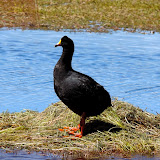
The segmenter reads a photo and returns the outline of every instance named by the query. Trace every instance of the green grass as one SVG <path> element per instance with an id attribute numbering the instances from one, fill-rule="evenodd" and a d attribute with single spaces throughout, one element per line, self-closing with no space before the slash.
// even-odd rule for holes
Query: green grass
<path id="1" fill-rule="evenodd" d="M 77 31 L 85 31 L 104 32 L 108 32 L 109 29 L 115 29 L 113 30 L 122 29 L 131 31 L 144 30 L 155 31 L 160 32 L 160 0 L 148 0 L 150 1 L 142 0 L 60 0 L 16 0 L 12 1 L 8 0 L 0 0 L 0 15 L 2 15 L 0 18 L 0 27 L 11 27 L 34 28 L 60 30 L 69 29 Z"/>
<path id="2" fill-rule="evenodd" d="M 113 107 L 105 110 L 101 115 L 88 118 L 86 124 L 85 135 L 81 138 L 74 138 L 66 132 L 61 132 L 57 129 L 66 126 L 77 126 L 80 120 L 80 117 L 67 108 L 62 102 L 55 103 L 47 108 L 41 113 L 29 110 L 27 110 L 20 112 L 11 113 L 5 112 L 0 114 L 0 146 L 5 148 L 8 147 L 11 149 L 18 148 L 20 149 L 25 148 L 31 150 L 44 151 L 48 151 L 58 154 L 71 154 L 74 156 L 78 156 L 90 158 L 97 157 L 101 157 L 115 153 L 115 154 L 130 155 L 130 154 L 157 155 L 160 153 L 160 114 L 155 115 L 142 110 L 130 104 L 125 102 L 119 101 L 116 98 L 113 102 Z"/>

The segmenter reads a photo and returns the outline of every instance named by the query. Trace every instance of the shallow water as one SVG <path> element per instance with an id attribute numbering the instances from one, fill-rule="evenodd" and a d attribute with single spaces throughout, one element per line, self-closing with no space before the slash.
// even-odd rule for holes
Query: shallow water
<path id="1" fill-rule="evenodd" d="M 30 152 L 30 153 L 24 150 L 14 151 L 10 152 L 0 149 L 0 159 L 7 160 L 59 160 L 78 159 L 78 158 L 76 158 L 71 155 L 62 156 L 58 155 L 55 155 L 51 153 L 35 152 Z M 159 158 L 157 157 L 149 157 L 137 155 L 129 158 L 123 158 L 110 156 L 108 157 L 98 158 L 94 158 L 94 160 L 159 160 Z M 80 157 L 79 156 L 79 160 L 85 160 L 85 158 Z"/>
<path id="2" fill-rule="evenodd" d="M 72 65 L 74 69 L 89 75 L 106 88 L 110 93 L 112 97 L 119 97 L 120 100 L 124 100 L 134 105 L 153 113 L 160 112 L 159 102 L 160 96 L 160 44 L 159 46 L 160 38 L 160 34 L 157 33 L 153 34 L 149 34 L 131 33 L 119 31 L 110 33 L 89 33 L 85 32 L 79 33 L 47 31 L 39 30 L 26 30 L 22 31 L 21 29 L 11 30 L 1 29 L 0 32 L 0 89 L 0 112 L 8 110 L 9 112 L 20 111 L 24 109 L 28 109 L 42 111 L 50 104 L 59 101 L 53 89 L 53 69 L 60 56 L 62 51 L 61 47 L 54 48 L 54 45 L 59 41 L 62 36 L 66 35 L 73 39 L 75 43 L 75 52 Z"/>
<path id="3" fill-rule="evenodd" d="M 34 152 L 30 152 L 30 153 L 24 150 L 14 151 L 7 152 L 4 150 L 0 149 L 0 159 L 5 160 L 61 160 L 62 158 L 62 156 L 50 154 L 48 153 Z"/>

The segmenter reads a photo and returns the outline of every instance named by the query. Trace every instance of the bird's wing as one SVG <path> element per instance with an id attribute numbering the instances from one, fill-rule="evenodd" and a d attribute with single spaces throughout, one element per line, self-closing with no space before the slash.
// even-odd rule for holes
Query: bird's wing
<path id="1" fill-rule="evenodd" d="M 74 75 L 70 76 L 66 79 L 68 86 L 67 84 L 66 89 L 68 89 L 68 92 L 72 92 L 72 96 L 77 97 L 79 96 L 87 98 L 92 97 L 94 96 L 97 91 L 103 90 L 103 87 L 100 85 L 94 80 L 90 77 L 86 75 L 80 73 L 76 73 L 75 71 Z"/>

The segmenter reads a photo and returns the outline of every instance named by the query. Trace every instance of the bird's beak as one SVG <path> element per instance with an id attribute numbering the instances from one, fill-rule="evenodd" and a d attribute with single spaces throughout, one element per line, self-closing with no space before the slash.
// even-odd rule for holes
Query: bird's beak
<path id="1" fill-rule="evenodd" d="M 60 46 L 61 46 L 61 39 L 55 46 L 55 47 Z"/>

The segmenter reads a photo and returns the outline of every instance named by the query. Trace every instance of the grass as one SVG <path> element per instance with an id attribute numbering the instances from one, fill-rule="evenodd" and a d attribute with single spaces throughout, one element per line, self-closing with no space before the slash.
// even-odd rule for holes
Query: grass
<path id="1" fill-rule="evenodd" d="M 0 3 L 0 27 L 20 27 L 24 28 L 29 27 L 38 27 L 38 10 L 36 0 L 1 0 Z"/>
<path id="2" fill-rule="evenodd" d="M 68 109 L 62 102 L 58 102 L 50 106 L 40 113 L 35 111 L 27 110 L 20 112 L 11 113 L 5 112 L 0 114 L 0 147 L 8 147 L 11 149 L 18 148 L 20 149 L 25 148 L 29 150 L 45 151 L 49 151 L 57 154 L 68 155 L 72 154 L 72 156 L 90 158 L 100 157 L 113 154 L 113 153 L 125 155 L 136 154 L 158 155 L 160 152 L 160 114 L 155 115 L 142 110 L 130 104 L 125 102 L 119 101 L 116 98 L 113 102 L 113 107 L 105 110 L 101 115 L 93 117 L 88 118 L 86 124 L 85 135 L 81 138 L 74 138 L 66 132 L 61 132 L 57 129 L 66 126 L 77 126 L 79 122 L 80 117 Z"/>
<path id="3" fill-rule="evenodd" d="M 155 31 L 160 32 L 160 0 L 60 0 L 16 0 L 13 1 L 9 0 L 1 0 L 0 3 L 0 27 L 16 27 L 41 29 L 63 30 L 68 29 L 78 31 L 108 32 L 109 29 L 115 29 L 113 30 L 122 29 L 132 31 L 142 30 Z"/>

